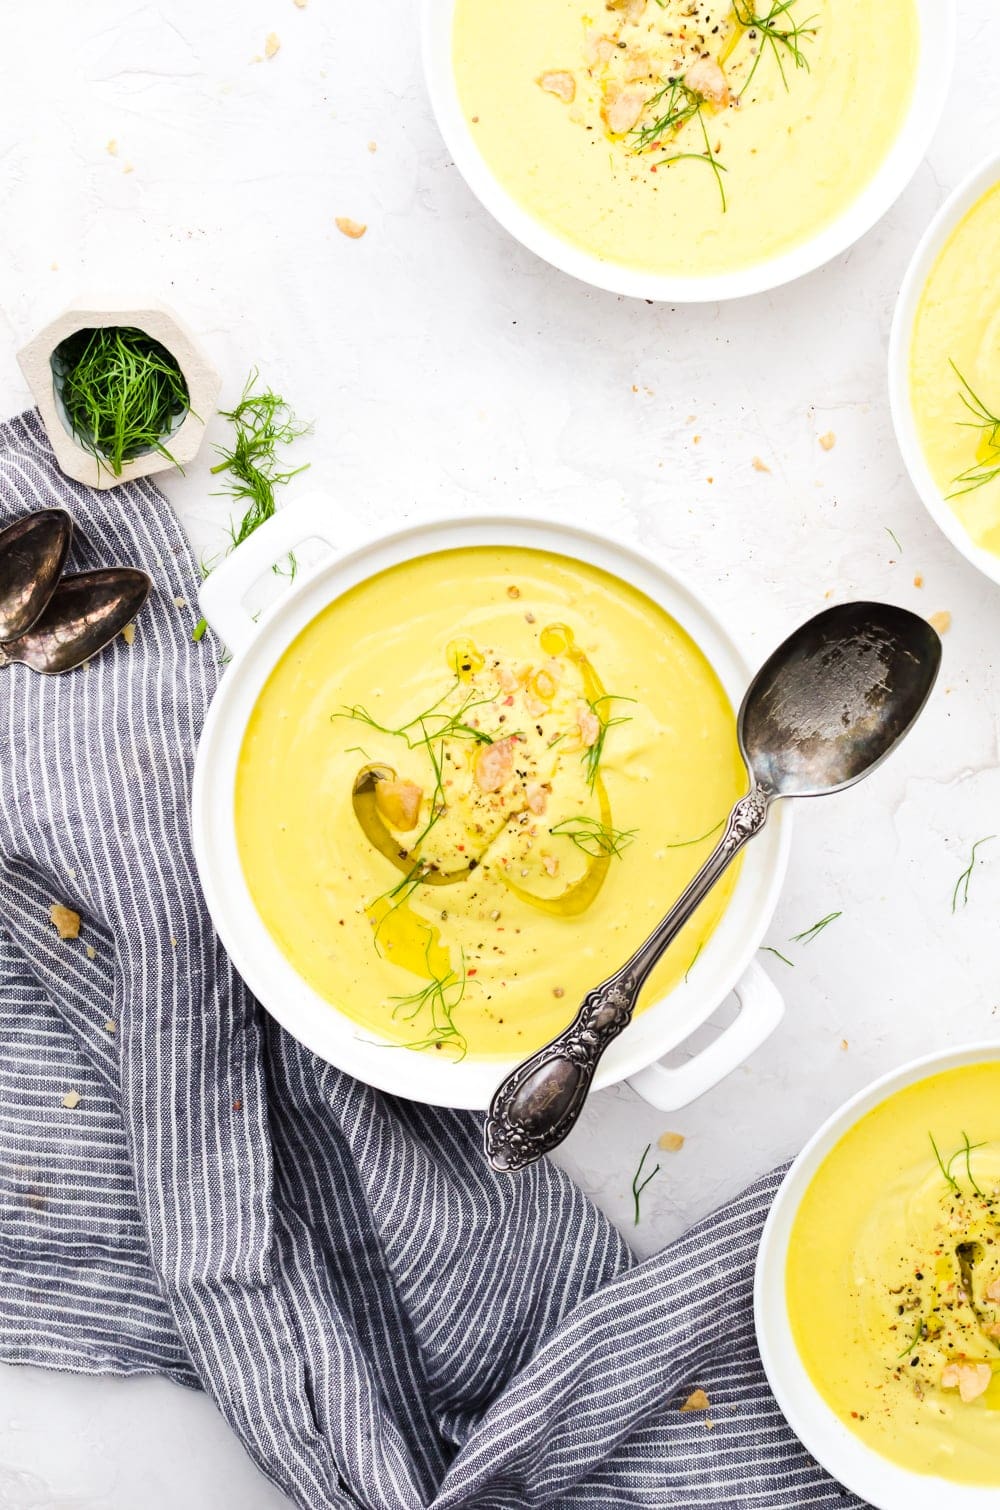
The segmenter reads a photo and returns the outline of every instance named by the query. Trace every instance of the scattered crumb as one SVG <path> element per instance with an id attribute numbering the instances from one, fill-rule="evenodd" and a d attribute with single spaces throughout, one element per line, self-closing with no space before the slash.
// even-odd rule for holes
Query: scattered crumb
<path id="1" fill-rule="evenodd" d="M 377 144 L 374 140 L 370 140 L 367 145 L 367 149 L 369 152 L 374 154 L 377 150 Z"/>
<path id="2" fill-rule="evenodd" d="M 134 643 L 135 633 L 135 626 L 133 622 L 124 626 L 121 632 L 121 635 L 126 644 L 131 645 Z"/>
<path id="3" fill-rule="evenodd" d="M 685 1140 L 684 1136 L 676 1132 L 668 1131 L 662 1134 L 658 1141 L 658 1147 L 663 1150 L 673 1152 L 678 1151 L 684 1146 Z"/>
<path id="4" fill-rule="evenodd" d="M 116 139 L 111 139 L 107 142 L 106 149 L 108 154 L 114 157 L 118 156 L 118 144 Z"/>
<path id="5" fill-rule="evenodd" d="M 114 1034 L 116 1030 L 116 1021 L 109 1019 L 104 1023 L 104 1030 L 110 1034 Z"/>
<path id="6" fill-rule="evenodd" d="M 529 611 L 525 613 L 525 621 L 530 624 L 536 623 L 536 616 Z"/>
<path id="7" fill-rule="evenodd" d="M 351 218 L 337 216 L 335 220 L 335 224 L 341 233 L 350 239 L 359 239 L 364 236 L 367 230 L 367 224 L 359 222 Z"/>
<path id="8" fill-rule="evenodd" d="M 96 956 L 96 949 L 93 945 L 87 944 L 85 947 L 85 951 L 88 959 L 93 960 Z"/>
<path id="9" fill-rule="evenodd" d="M 61 904 L 55 903 L 50 906 L 49 917 L 58 934 L 61 939 L 74 939 L 79 937 L 81 921 L 80 916 L 77 912 Z"/>
<path id="10" fill-rule="evenodd" d="M 187 600 L 180 596 L 175 596 L 173 600 L 174 604 L 178 609 L 182 609 L 188 606 Z"/>
<path id="11" fill-rule="evenodd" d="M 555 986 L 552 993 L 555 998 L 560 999 L 565 995 L 565 989 L 560 986 Z"/>
<path id="12" fill-rule="evenodd" d="M 697 1412 L 708 1410 L 710 1405 L 709 1399 L 705 1391 L 697 1388 L 685 1401 L 679 1408 L 682 1413 Z"/>
<path id="13" fill-rule="evenodd" d="M 281 45 L 279 36 L 274 32 L 268 34 L 265 42 L 264 55 L 267 59 L 273 58 L 279 50 Z"/>
<path id="14" fill-rule="evenodd" d="M 818 438 L 819 444 L 824 451 L 828 451 L 832 450 L 836 443 L 836 437 L 834 431 L 828 431 Z"/>
<path id="15" fill-rule="evenodd" d="M 58 262 L 52 262 L 50 265 L 50 271 L 57 271 L 59 266 Z"/>
<path id="16" fill-rule="evenodd" d="M 72 1089 L 62 1097 L 62 1106 L 71 1110 L 76 1108 L 80 1103 L 83 1097 L 74 1089 Z"/>
<path id="17" fill-rule="evenodd" d="M 918 589 L 922 589 L 924 585 L 924 577 L 920 574 L 916 574 L 913 579 L 913 586 Z"/>
<path id="18" fill-rule="evenodd" d="M 771 469 L 759 455 L 752 458 L 752 466 L 754 470 L 764 473 L 770 473 Z"/>
<path id="19" fill-rule="evenodd" d="M 134 170 L 134 165 L 130 162 L 126 162 L 123 167 L 123 174 L 131 174 Z"/>
<path id="20" fill-rule="evenodd" d="M 840 1046 L 841 1050 L 846 1052 L 849 1047 L 849 1041 L 845 1038 L 840 1041 Z"/>
<path id="21" fill-rule="evenodd" d="M 177 948 L 177 941 L 176 937 L 171 937 L 171 947 L 175 949 Z"/>
<path id="22" fill-rule="evenodd" d="M 302 9 L 306 8 L 308 0 L 294 0 L 295 7 Z"/>
<path id="23" fill-rule="evenodd" d="M 940 634 L 944 634 L 950 629 L 952 618 L 950 611 L 944 610 L 933 613 L 929 616 L 928 623 Z"/>
<path id="24" fill-rule="evenodd" d="M 692 444 L 698 444 L 701 442 L 702 436 L 699 434 L 695 434 L 692 438 Z"/>

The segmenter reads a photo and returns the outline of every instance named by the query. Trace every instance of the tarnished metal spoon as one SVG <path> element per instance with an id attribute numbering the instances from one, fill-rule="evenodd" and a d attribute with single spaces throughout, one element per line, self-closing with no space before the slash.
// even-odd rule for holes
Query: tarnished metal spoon
<path id="1" fill-rule="evenodd" d="M 52 596 L 64 568 L 74 526 L 69 514 L 60 507 L 34 512 L 16 520 L 0 532 L 0 641 L 13 640 L 26 633 L 40 616 Z"/>
<path id="2" fill-rule="evenodd" d="M 901 608 L 866 601 L 831 608 L 804 624 L 775 651 L 755 677 L 743 700 L 738 719 L 739 744 L 750 775 L 749 792 L 734 805 L 717 847 L 674 906 L 624 966 L 587 994 L 572 1024 L 508 1075 L 494 1095 L 485 1124 L 485 1148 L 491 1166 L 498 1171 L 516 1172 L 558 1145 L 575 1125 L 602 1053 L 630 1022 L 643 984 L 674 938 L 746 843 L 762 829 L 773 800 L 837 792 L 863 778 L 885 759 L 910 728 L 929 696 L 941 662 L 941 640 L 926 621 Z"/>
<path id="3" fill-rule="evenodd" d="M 106 647 L 137 614 L 149 594 L 152 580 L 142 571 L 125 567 L 114 567 L 63 577 L 42 615 L 24 635 L 0 645 L 0 665 L 21 662 L 40 674 L 56 674 L 74 669 Z"/>

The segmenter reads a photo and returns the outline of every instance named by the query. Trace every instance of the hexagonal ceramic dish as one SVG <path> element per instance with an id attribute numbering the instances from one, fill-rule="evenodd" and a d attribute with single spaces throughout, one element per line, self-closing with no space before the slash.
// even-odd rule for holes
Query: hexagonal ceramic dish
<path id="1" fill-rule="evenodd" d="M 203 441 L 207 421 L 215 411 L 220 385 L 220 375 L 203 354 L 190 331 L 173 311 L 156 302 L 133 307 L 102 300 L 98 307 L 73 306 L 51 322 L 20 350 L 17 358 L 36 403 L 60 468 L 71 478 L 103 490 L 139 477 L 153 474 L 192 461 Z M 60 344 L 79 330 L 106 326 L 135 326 L 159 342 L 176 358 L 188 388 L 190 409 L 168 439 L 173 461 L 154 449 L 124 463 L 120 477 L 103 465 L 72 435 L 56 391 L 52 363 L 53 354 Z"/>

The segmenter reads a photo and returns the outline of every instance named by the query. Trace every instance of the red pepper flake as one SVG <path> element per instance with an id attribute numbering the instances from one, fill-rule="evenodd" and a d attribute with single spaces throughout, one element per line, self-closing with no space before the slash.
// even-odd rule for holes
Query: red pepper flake
<path id="1" fill-rule="evenodd" d="M 477 975 L 477 967 L 472 967 L 467 970 L 467 975 L 471 977 Z"/>
<path id="2" fill-rule="evenodd" d="M 514 702 L 514 698 L 513 695 L 509 695 L 504 701 L 504 706 L 513 706 Z"/>
<path id="3" fill-rule="evenodd" d="M 240 1098 L 236 1098 L 233 1102 L 233 1111 L 240 1111 L 242 1108 L 242 1101 Z"/>

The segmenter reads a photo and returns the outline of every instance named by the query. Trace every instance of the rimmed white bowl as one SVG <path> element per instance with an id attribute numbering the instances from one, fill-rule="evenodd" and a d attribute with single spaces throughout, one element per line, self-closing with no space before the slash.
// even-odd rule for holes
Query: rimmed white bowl
<path id="1" fill-rule="evenodd" d="M 269 673 L 292 640 L 338 596 L 367 578 L 411 558 L 464 546 L 526 546 L 574 558 L 611 572 L 645 593 L 675 618 L 707 655 L 735 707 L 742 697 L 750 675 L 733 638 L 698 594 L 664 566 L 594 533 L 523 517 L 442 520 L 374 538 L 357 510 L 354 518 L 321 494 L 299 499 L 265 524 L 208 577 L 201 594 L 202 612 L 234 653 L 208 715 L 198 750 L 193 793 L 193 840 L 200 878 L 215 925 L 237 969 L 268 1011 L 292 1034 L 321 1057 L 386 1092 L 434 1104 L 482 1109 L 515 1060 L 465 1060 L 457 1064 L 371 1039 L 299 976 L 267 931 L 254 906 L 240 863 L 234 821 L 235 777 L 246 724 Z M 628 1078 L 641 1094 L 665 1110 L 686 1104 L 733 1070 L 776 1028 L 783 1011 L 782 998 L 754 958 L 777 900 L 787 861 L 790 836 L 789 814 L 779 811 L 747 852 L 730 904 L 688 979 L 646 1010 L 605 1054 L 595 1082 L 597 1088 Z M 335 554 L 299 578 L 280 603 L 255 620 L 243 604 L 253 582 L 297 545 L 316 537 L 330 544 Z M 740 1001 L 739 1014 L 704 1051 L 675 1068 L 658 1062 L 702 1024 L 733 990 Z"/>
<path id="2" fill-rule="evenodd" d="M 954 60 L 957 9 L 955 0 L 916 0 L 922 37 L 913 99 L 900 131 L 875 175 L 841 214 L 806 241 L 779 256 L 742 269 L 698 278 L 656 274 L 602 259 L 579 248 L 546 227 L 519 204 L 494 175 L 479 150 L 462 110 L 453 66 L 452 41 L 455 0 L 422 0 L 423 60 L 429 94 L 438 125 L 454 161 L 473 194 L 510 234 L 527 248 L 561 270 L 589 284 L 619 294 L 655 301 L 678 303 L 726 300 L 778 287 L 816 269 L 854 244 L 884 215 L 908 183 L 923 158 L 943 112 Z"/>
<path id="3" fill-rule="evenodd" d="M 1000 1061 L 1000 1043 L 970 1044 L 921 1057 L 879 1078 L 836 1111 L 809 1141 L 790 1168 L 780 1188 L 763 1231 L 756 1264 L 754 1304 L 757 1339 L 764 1368 L 779 1407 L 804 1446 L 834 1478 L 878 1510 L 996 1510 L 1000 1497 L 997 1487 L 960 1484 L 935 1476 L 910 1471 L 877 1454 L 845 1425 L 817 1391 L 800 1358 L 791 1329 L 786 1300 L 786 1270 L 791 1233 L 801 1202 L 820 1165 L 843 1135 L 876 1106 L 901 1089 L 940 1072 L 971 1064 Z"/>
<path id="4" fill-rule="evenodd" d="M 1000 557 L 982 548 L 972 539 L 935 480 L 927 461 L 913 412 L 910 378 L 910 359 L 914 326 L 922 293 L 936 261 L 956 228 L 977 202 L 1000 181 L 1000 152 L 994 153 L 963 180 L 938 211 L 918 245 L 903 280 L 895 308 L 889 347 L 889 387 L 891 411 L 897 440 L 913 485 L 932 518 L 960 553 L 994 582 L 1000 583 Z"/>

